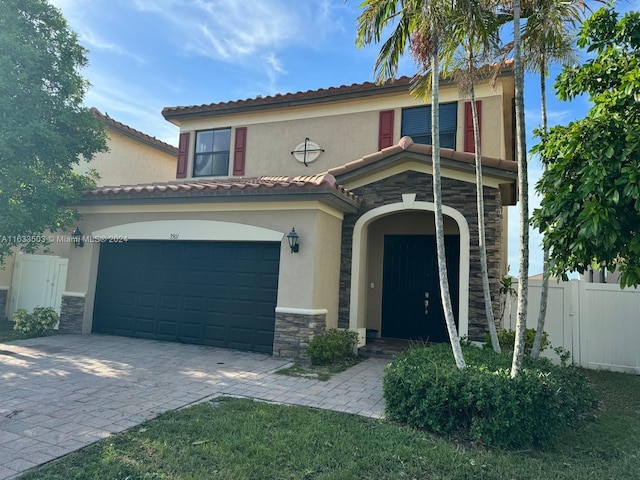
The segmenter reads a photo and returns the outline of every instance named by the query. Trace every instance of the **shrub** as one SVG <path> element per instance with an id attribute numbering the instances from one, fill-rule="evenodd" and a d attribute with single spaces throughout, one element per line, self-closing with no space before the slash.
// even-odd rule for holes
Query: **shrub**
<path id="1" fill-rule="evenodd" d="M 498 340 L 503 353 L 512 353 L 515 340 L 515 331 L 511 330 L 501 330 L 498 334 Z M 525 334 L 525 354 L 528 356 L 531 352 L 535 338 L 536 330 L 532 328 L 530 329 L 526 329 Z M 540 351 L 541 352 L 550 346 L 547 332 L 543 332 Z M 489 335 L 485 333 L 485 343 L 487 346 L 491 346 Z"/>
<path id="2" fill-rule="evenodd" d="M 332 328 L 324 333 L 314 338 L 309 344 L 307 351 L 313 365 L 329 365 L 354 356 L 358 338 L 357 332 Z"/>
<path id="3" fill-rule="evenodd" d="M 13 314 L 14 324 L 14 330 L 27 334 L 43 335 L 49 330 L 51 330 L 55 327 L 59 320 L 59 316 L 52 307 L 38 307 L 30 314 L 24 309 L 20 309 Z"/>
<path id="4" fill-rule="evenodd" d="M 439 345 L 435 347 L 412 349 L 388 365 L 383 383 L 387 418 L 442 434 L 461 434 L 489 445 L 510 448 L 543 447 L 569 426 L 573 425 L 596 406 L 595 396 L 586 378 L 574 368 L 556 366 L 546 359 L 533 359 L 526 356 L 520 375 L 514 379 L 509 377 L 510 356 L 496 354 L 491 350 L 465 346 L 464 352 L 468 367 L 464 370 L 457 369 L 449 345 Z"/>

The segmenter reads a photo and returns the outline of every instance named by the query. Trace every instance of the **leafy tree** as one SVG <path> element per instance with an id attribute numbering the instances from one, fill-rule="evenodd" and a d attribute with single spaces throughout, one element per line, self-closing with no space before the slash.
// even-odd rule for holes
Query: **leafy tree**
<path id="1" fill-rule="evenodd" d="M 540 209 L 534 210 L 533 223 L 544 235 L 543 243 L 550 253 L 549 272 L 564 277 L 571 271 L 584 272 L 591 264 L 621 271 L 620 286 L 637 286 L 640 282 L 640 12 L 630 12 L 620 19 L 610 4 L 596 11 L 581 27 L 577 45 L 596 55 L 581 66 L 565 67 L 555 83 L 556 93 L 561 100 L 570 100 L 587 93 L 593 105 L 584 119 L 575 121 L 566 126 L 555 126 L 545 136 L 541 131 L 542 141 L 534 148 L 547 168 L 536 188 L 543 197 Z"/>
<path id="2" fill-rule="evenodd" d="M 378 73 L 378 80 L 384 80 L 395 77 L 399 61 L 412 37 L 421 43 L 420 51 L 424 58 L 422 71 L 416 76 L 415 92 L 432 95 L 432 153 L 436 235 L 436 248 L 441 298 L 448 332 L 457 367 L 462 370 L 466 367 L 454 318 L 447 272 L 445 252 L 441 189 L 439 124 L 439 80 L 441 63 L 450 59 L 453 51 L 448 20 L 450 16 L 449 2 L 442 0 L 365 0 L 362 4 L 364 9 L 358 20 L 358 32 L 357 43 L 361 45 L 379 41 L 386 26 L 396 22 L 395 28 L 381 48 L 375 68 Z"/>
<path id="3" fill-rule="evenodd" d="M 68 207 L 78 201 L 83 190 L 94 185 L 91 177 L 76 174 L 71 168 L 82 158 L 89 161 L 97 152 L 106 150 L 106 136 L 102 126 L 82 103 L 88 85 L 78 71 L 87 64 L 86 50 L 79 45 L 76 34 L 70 31 L 60 12 L 45 0 L 2 0 L 0 6 L 0 264 L 15 246 L 31 252 L 42 244 L 32 240 L 47 230 L 54 231 L 69 227 L 78 214 Z"/>

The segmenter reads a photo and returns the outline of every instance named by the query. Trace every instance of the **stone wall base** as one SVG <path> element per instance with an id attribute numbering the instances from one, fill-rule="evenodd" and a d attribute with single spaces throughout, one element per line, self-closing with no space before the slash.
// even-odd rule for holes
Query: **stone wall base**
<path id="1" fill-rule="evenodd" d="M 9 290 L 7 289 L 0 289 L 0 321 L 4 321 L 7 320 L 7 307 Z"/>
<path id="2" fill-rule="evenodd" d="M 84 318 L 85 302 L 85 297 L 77 295 L 67 295 L 63 294 L 62 298 L 59 328 L 59 333 L 70 334 L 82 334 L 82 330 Z"/>
<path id="3" fill-rule="evenodd" d="M 277 357 L 289 357 L 302 362 L 308 362 L 308 357 L 306 353 L 308 342 L 318 335 L 326 332 L 326 313 L 319 314 L 291 313 L 276 312 L 273 355 Z"/>

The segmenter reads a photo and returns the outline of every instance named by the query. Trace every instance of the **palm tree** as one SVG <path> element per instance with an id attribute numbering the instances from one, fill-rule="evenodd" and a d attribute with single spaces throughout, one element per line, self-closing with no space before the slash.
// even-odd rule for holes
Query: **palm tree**
<path id="1" fill-rule="evenodd" d="M 545 141 L 547 129 L 546 82 L 549 63 L 554 62 L 565 64 L 575 63 L 578 59 L 575 47 L 575 37 L 571 34 L 581 21 L 585 12 L 588 8 L 585 0 L 562 1 L 554 0 L 535 0 L 532 10 L 527 19 L 527 24 L 523 31 L 522 44 L 525 67 L 529 70 L 540 74 L 542 123 L 540 131 L 541 140 Z M 543 260 L 543 276 L 540 305 L 535 338 L 531 353 L 536 359 L 539 355 L 545 322 L 548 297 L 548 267 L 549 253 L 548 249 L 544 247 Z"/>
<path id="2" fill-rule="evenodd" d="M 365 8 L 358 20 L 358 45 L 364 45 L 374 41 L 379 42 L 384 27 L 396 20 L 397 25 L 387 41 L 382 46 L 374 69 L 378 72 L 378 81 L 393 78 L 397 72 L 399 59 L 403 55 L 412 35 L 416 34 L 421 37 L 426 48 L 427 60 L 423 65 L 422 73 L 431 72 L 430 80 L 426 75 L 417 75 L 414 84 L 414 92 L 430 92 L 432 96 L 432 155 L 437 259 L 441 298 L 448 332 L 457 367 L 462 370 L 466 367 L 454 318 L 446 265 L 441 189 L 439 119 L 439 81 L 442 46 L 450 46 L 444 40 L 441 44 L 441 35 L 445 30 L 447 14 L 447 0 L 367 0 L 362 4 Z M 451 56 L 444 54 L 445 60 Z"/>
<path id="3" fill-rule="evenodd" d="M 461 0 L 456 3 L 456 10 L 460 15 L 460 31 L 463 35 L 465 65 L 459 70 L 462 74 L 459 84 L 463 90 L 468 90 L 471 102 L 474 133 L 474 150 L 475 154 L 478 232 L 478 240 L 485 311 L 492 347 L 496 353 L 501 353 L 494 316 L 488 273 L 484 213 L 484 200 L 482 166 L 478 111 L 475 96 L 475 83 L 477 76 L 478 57 L 482 59 L 481 63 L 492 59 L 498 50 L 499 44 L 499 21 L 495 11 L 495 0 Z"/>
<path id="4" fill-rule="evenodd" d="M 518 376 L 521 366 L 525 348 L 525 337 L 527 313 L 528 288 L 529 249 L 528 180 L 525 121 L 524 108 L 524 79 L 521 49 L 521 34 L 520 29 L 521 7 L 520 0 L 514 0 L 511 6 L 513 14 L 514 28 L 513 50 L 514 54 L 515 93 L 516 133 L 516 143 L 518 170 L 519 206 L 520 231 L 519 238 L 520 260 L 519 258 L 517 318 L 516 324 L 514 350 L 511 371 L 511 378 Z"/>

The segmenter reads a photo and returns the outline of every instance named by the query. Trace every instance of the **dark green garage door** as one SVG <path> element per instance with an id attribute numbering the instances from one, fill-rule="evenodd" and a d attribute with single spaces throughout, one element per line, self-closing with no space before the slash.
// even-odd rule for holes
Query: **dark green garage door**
<path id="1" fill-rule="evenodd" d="M 245 242 L 130 241 L 126 243 L 105 243 L 100 246 L 100 255 L 93 321 L 93 332 L 152 339 L 200 344 L 268 353 L 272 354 L 280 252 L 280 243 Z"/>

